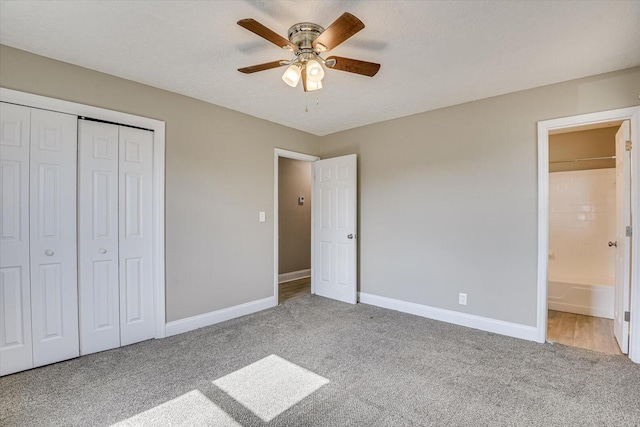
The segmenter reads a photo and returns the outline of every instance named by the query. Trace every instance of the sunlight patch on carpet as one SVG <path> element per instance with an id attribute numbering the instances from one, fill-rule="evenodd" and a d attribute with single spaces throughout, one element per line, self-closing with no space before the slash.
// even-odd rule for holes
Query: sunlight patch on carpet
<path id="1" fill-rule="evenodd" d="M 320 388 L 330 382 L 327 379 L 275 355 L 270 355 L 256 362 L 218 379 L 212 382 L 218 387 L 264 421 L 268 422 Z"/>
<path id="2" fill-rule="evenodd" d="M 171 426 L 203 426 L 207 425 L 225 427 L 241 427 L 236 421 L 199 391 L 194 390 L 146 411 L 113 425 L 112 427 L 118 427 Z"/>

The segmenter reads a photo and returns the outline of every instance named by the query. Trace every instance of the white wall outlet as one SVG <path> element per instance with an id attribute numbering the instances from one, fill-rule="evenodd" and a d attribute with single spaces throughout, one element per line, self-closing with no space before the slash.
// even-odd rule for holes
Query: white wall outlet
<path id="1" fill-rule="evenodd" d="M 259 222 L 265 222 L 266 220 L 266 213 L 264 211 L 260 211 L 259 214 Z"/>
<path id="2" fill-rule="evenodd" d="M 459 304 L 462 305 L 467 305 L 467 294 L 465 293 L 459 293 Z"/>

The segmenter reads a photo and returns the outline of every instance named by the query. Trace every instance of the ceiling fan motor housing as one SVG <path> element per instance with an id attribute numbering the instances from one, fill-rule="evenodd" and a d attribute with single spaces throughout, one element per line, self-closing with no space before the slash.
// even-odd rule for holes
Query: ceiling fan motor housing
<path id="1" fill-rule="evenodd" d="M 304 53 L 312 53 L 314 50 L 312 43 L 325 29 L 317 24 L 306 22 L 293 25 L 288 32 L 288 38 L 290 42 L 297 46 L 299 52 Z"/>

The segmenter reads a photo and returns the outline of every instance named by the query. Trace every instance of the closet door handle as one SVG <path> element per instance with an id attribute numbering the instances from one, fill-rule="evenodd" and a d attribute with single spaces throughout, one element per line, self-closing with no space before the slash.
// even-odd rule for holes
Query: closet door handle
<path id="1" fill-rule="evenodd" d="M 617 241 L 613 242 L 609 241 L 608 244 L 609 247 L 617 247 Z"/>
<path id="2" fill-rule="evenodd" d="M 100 254 L 105 254 L 107 253 L 107 249 L 103 248 L 100 248 L 99 250 Z"/>
<path id="3" fill-rule="evenodd" d="M 54 255 L 54 251 L 49 249 L 45 251 L 45 255 L 49 256 L 53 256 Z"/>

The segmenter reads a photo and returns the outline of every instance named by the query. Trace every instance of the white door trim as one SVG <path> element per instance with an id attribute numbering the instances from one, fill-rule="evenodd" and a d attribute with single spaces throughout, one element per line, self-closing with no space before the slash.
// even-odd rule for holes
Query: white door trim
<path id="1" fill-rule="evenodd" d="M 0 88 L 0 101 L 80 116 L 84 116 L 110 122 L 149 129 L 154 131 L 153 172 L 153 255 L 154 299 L 156 322 L 156 339 L 165 337 L 165 269 L 164 206 L 165 144 L 165 122 L 158 120 L 91 106 L 4 88 Z"/>
<path id="2" fill-rule="evenodd" d="M 632 107 L 542 121 L 538 121 L 538 264 L 537 295 L 537 342 L 544 343 L 546 339 L 547 325 L 547 283 L 548 261 L 548 237 L 549 215 L 548 210 L 549 200 L 549 146 L 549 131 L 557 129 L 610 121 L 629 120 L 631 124 L 631 137 L 633 148 L 631 152 L 631 179 L 632 185 L 631 202 L 632 222 L 634 215 L 640 215 L 640 172 L 635 165 L 640 165 L 640 106 Z M 631 281 L 631 298 L 630 305 L 631 309 L 629 357 L 636 363 L 640 363 L 640 238 L 632 238 Z"/>
<path id="3" fill-rule="evenodd" d="M 278 168 L 279 164 L 278 160 L 281 157 L 304 161 L 313 162 L 320 160 L 320 157 L 277 148 L 274 151 L 274 289 L 275 305 L 278 305 L 279 277 L 279 261 L 278 257 L 279 253 L 278 224 L 278 211 L 279 213 L 278 198 L 279 183 L 278 180 L 279 172 Z M 314 244 L 315 240 L 314 231 L 314 218 L 313 209 L 311 209 L 311 274 L 311 293 L 314 293 L 314 285 L 313 281 L 314 273 Z M 312 174 L 311 193 L 311 202 L 314 203 L 314 179 Z"/>

